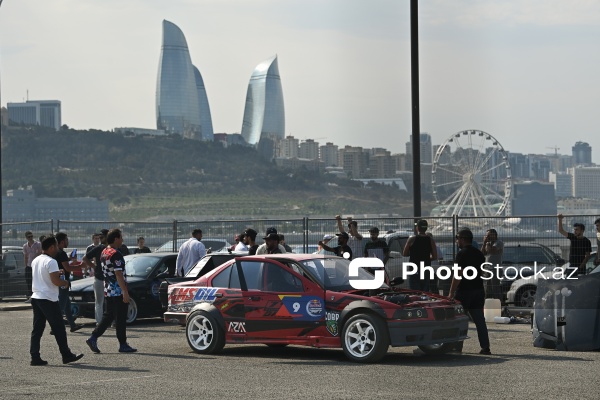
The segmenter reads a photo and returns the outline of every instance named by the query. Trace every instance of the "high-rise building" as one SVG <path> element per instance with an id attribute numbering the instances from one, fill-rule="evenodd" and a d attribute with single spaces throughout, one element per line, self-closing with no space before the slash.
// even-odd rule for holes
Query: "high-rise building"
<path id="1" fill-rule="evenodd" d="M 301 142 L 299 146 L 298 157 L 306 159 L 315 160 L 319 159 L 319 143 L 314 141 L 313 139 L 308 139 L 302 142 Z"/>
<path id="2" fill-rule="evenodd" d="M 278 152 L 277 156 L 283 158 L 299 158 L 298 152 L 299 148 L 299 139 L 297 139 L 292 136 L 287 136 L 284 140 L 279 141 Z"/>
<path id="3" fill-rule="evenodd" d="M 420 133 L 420 162 L 430 164 L 433 162 L 433 152 L 432 141 L 431 136 L 427 133 Z M 410 165 L 406 165 L 407 169 L 412 171 L 412 135 L 411 135 L 408 142 L 406 142 L 406 156 L 407 154 L 406 162 Z"/>
<path id="4" fill-rule="evenodd" d="M 588 143 L 579 141 L 575 143 L 576 144 L 572 147 L 572 151 L 573 161 L 574 165 L 591 165 L 592 163 L 591 147 Z"/>
<path id="5" fill-rule="evenodd" d="M 283 95 L 278 65 L 277 55 L 258 65 L 252 74 L 248 87 L 245 105 L 241 134 L 247 142 L 252 145 L 256 145 L 263 139 L 268 139 L 272 140 L 283 139 L 285 135 L 285 116 Z"/>
<path id="6" fill-rule="evenodd" d="M 323 161 L 326 167 L 338 166 L 338 146 L 328 141 L 325 146 L 320 146 L 320 160 Z"/>
<path id="7" fill-rule="evenodd" d="M 161 129 L 169 133 L 179 134 L 186 138 L 198 140 L 213 140 L 213 130 L 209 107 L 203 80 L 198 70 L 193 66 L 184 34 L 176 25 L 164 19 L 163 24 L 163 34 L 157 81 L 156 99 L 157 129 Z"/>
<path id="8" fill-rule="evenodd" d="M 62 124 L 61 119 L 61 102 L 57 100 L 28 100 L 23 103 L 7 103 L 8 113 L 9 125 L 36 125 L 48 127 L 59 130 Z"/>
<path id="9" fill-rule="evenodd" d="M 587 167 L 580 166 L 568 169 L 568 173 L 573 176 L 573 195 L 574 197 L 595 199 L 593 198 L 600 198 L 600 167 Z"/>

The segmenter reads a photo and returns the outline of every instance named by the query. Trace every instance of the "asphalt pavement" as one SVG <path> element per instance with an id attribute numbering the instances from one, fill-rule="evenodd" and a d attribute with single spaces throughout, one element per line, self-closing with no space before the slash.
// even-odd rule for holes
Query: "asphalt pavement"
<path id="1" fill-rule="evenodd" d="M 261 345 L 227 345 L 219 355 L 201 355 L 193 353 L 187 343 L 184 327 L 164 323 L 161 319 L 145 319 L 128 326 L 128 342 L 140 351 L 132 354 L 119 353 L 114 329 L 110 329 L 97 341 L 102 353 L 94 355 L 84 343 L 95 325 L 92 319 L 79 319 L 86 327 L 75 333 L 67 333 L 72 351 L 86 353 L 78 363 L 63 365 L 54 338 L 46 331 L 42 339 L 42 357 L 49 362 L 49 366 L 35 367 L 29 366 L 29 342 L 32 319 L 31 311 L 22 304 L 5 305 L 2 301 L 0 318 L 0 399 L 72 399 L 95 398 L 108 399 L 221 398 L 270 399 L 432 399 L 533 399 L 598 398 L 597 375 L 600 352 L 561 352 L 533 347 L 529 324 L 489 325 L 492 356 L 480 356 L 476 333 L 472 323 L 462 354 L 428 356 L 411 347 L 390 349 L 387 356 L 379 363 L 366 365 L 348 362 L 341 349 L 319 349 L 296 346 L 274 349 Z"/>

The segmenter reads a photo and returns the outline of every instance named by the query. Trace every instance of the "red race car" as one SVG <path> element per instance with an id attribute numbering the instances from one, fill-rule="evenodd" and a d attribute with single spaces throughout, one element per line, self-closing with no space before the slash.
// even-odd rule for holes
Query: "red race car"
<path id="1" fill-rule="evenodd" d="M 468 320 L 460 303 L 439 295 L 395 288 L 386 284 L 375 290 L 357 290 L 352 287 L 350 280 L 372 281 L 374 276 L 362 268 L 358 269 L 358 277 L 349 277 L 349 261 L 341 257 L 313 254 L 288 254 L 237 257 L 223 264 L 197 280 L 168 286 L 169 304 L 163 320 L 185 325 L 188 344 L 197 353 L 210 354 L 219 352 L 226 343 L 262 343 L 270 346 L 301 345 L 316 347 L 342 347 L 345 354 L 350 360 L 360 362 L 376 362 L 386 355 L 389 346 L 417 346 L 427 353 L 444 353 L 452 350 L 457 343 L 467 338 Z"/>

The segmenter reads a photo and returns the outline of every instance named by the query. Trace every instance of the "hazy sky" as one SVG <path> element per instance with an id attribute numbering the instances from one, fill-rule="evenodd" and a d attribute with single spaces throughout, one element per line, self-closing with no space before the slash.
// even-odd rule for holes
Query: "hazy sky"
<path id="1" fill-rule="evenodd" d="M 252 72 L 259 63 L 277 53 L 285 102 L 287 135 L 343 145 L 386 148 L 394 152 L 403 152 L 411 131 L 410 50 L 410 1 L 403 0 L 4 0 L 0 12 L 0 63 L 2 104 L 26 100 L 51 99 L 62 100 L 63 122 L 76 129 L 127 127 L 156 128 L 155 95 L 163 18 L 174 23 L 185 33 L 192 60 L 204 78 L 215 132 L 240 133 L 247 85 Z M 431 133 L 434 144 L 440 144 L 458 130 L 479 129 L 494 135 L 508 152 L 549 153 L 557 145 L 561 154 L 569 154 L 575 141 L 587 141 L 592 146 L 594 162 L 600 163 L 600 0 L 479 0 L 424 0 L 419 2 L 421 117 L 421 131 Z"/>

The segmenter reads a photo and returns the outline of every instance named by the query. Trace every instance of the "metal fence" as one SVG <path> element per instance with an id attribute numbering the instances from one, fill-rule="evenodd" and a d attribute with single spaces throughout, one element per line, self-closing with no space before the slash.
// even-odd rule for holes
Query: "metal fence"
<path id="1" fill-rule="evenodd" d="M 135 248 L 137 237 L 143 236 L 148 247 L 155 249 L 166 242 L 189 238 L 192 230 L 198 228 L 202 229 L 204 238 L 217 238 L 224 239 L 233 244 L 235 235 L 250 227 L 259 233 L 258 242 L 268 227 L 274 227 L 281 233 L 285 235 L 286 243 L 306 249 L 317 244 L 325 235 L 337 233 L 337 221 L 333 218 L 314 218 L 306 217 L 294 219 L 247 219 L 156 222 L 111 222 L 55 220 L 12 223 L 2 223 L 2 245 L 7 246 L 22 246 L 25 241 L 25 231 L 32 231 L 35 237 L 60 231 L 68 233 L 71 248 L 83 249 L 92 243 L 91 236 L 102 229 L 119 228 L 123 231 L 126 245 Z M 427 217 L 429 229 L 441 249 L 446 260 L 453 259 L 455 254 L 454 237 L 459 228 L 467 227 L 473 232 L 475 241 L 481 242 L 487 229 L 493 228 L 497 230 L 499 238 L 506 243 L 538 243 L 548 247 L 563 258 L 568 259 L 569 241 L 557 232 L 557 216 L 495 217 L 455 217 Z M 359 232 L 368 238 L 368 229 L 372 226 L 378 227 L 381 234 L 392 231 L 404 231 L 408 235 L 412 234 L 416 218 L 362 218 L 357 220 Z M 572 231 L 572 223 L 579 222 L 586 226 L 586 236 L 592 239 L 592 247 L 596 246 L 594 221 L 598 216 L 584 215 L 567 215 L 563 221 L 565 230 Z"/>

